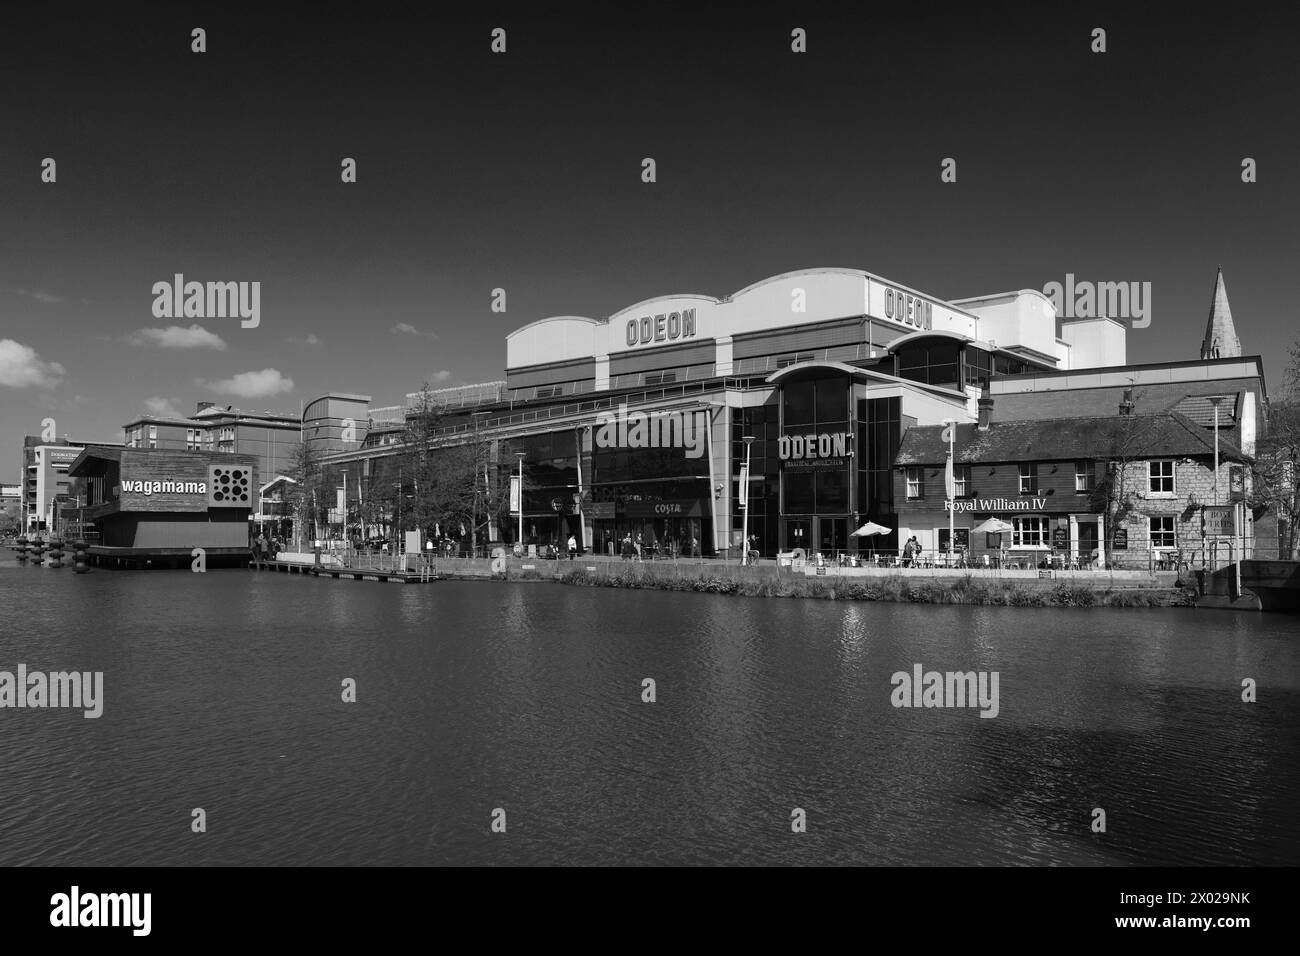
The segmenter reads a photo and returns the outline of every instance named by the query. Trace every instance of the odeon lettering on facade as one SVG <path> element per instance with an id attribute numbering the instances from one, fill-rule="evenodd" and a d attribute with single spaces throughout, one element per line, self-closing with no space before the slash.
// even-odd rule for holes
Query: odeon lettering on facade
<path id="1" fill-rule="evenodd" d="M 746 532 L 764 556 L 787 551 L 893 550 L 914 534 L 932 551 L 946 545 L 950 519 L 942 472 L 946 447 L 928 447 L 947 423 L 974 426 L 983 401 L 995 401 L 1001 421 L 1114 414 L 1124 390 L 1136 386 L 1171 407 L 1194 391 L 1218 388 L 1237 396 L 1242 423 L 1254 418 L 1251 393 L 1262 393 L 1262 375 L 1218 359 L 1135 367 L 1126 362 L 1126 324 L 1108 317 L 1062 318 L 1030 275 L 1021 289 L 948 300 L 857 269 L 813 268 L 775 275 L 723 296 L 684 292 L 639 301 L 605 317 L 561 315 L 537 320 L 507 335 L 504 380 L 445 392 L 449 442 L 478 440 L 491 450 L 488 482 L 524 470 L 523 543 L 564 543 L 572 535 L 582 548 L 617 553 L 628 536 L 661 553 L 739 554 Z M 984 516 L 1009 511 L 1016 542 L 1041 542 L 1056 536 L 1059 510 L 1083 548 L 1098 525 L 1088 520 L 1089 495 L 1058 492 L 1046 499 L 1013 463 L 963 474 L 955 508 L 960 543 Z M 325 456 L 327 466 L 372 475 L 383 459 L 401 454 L 402 423 L 395 422 L 358 437 L 358 448 Z M 492 517 L 479 538 L 512 545 L 520 533 L 517 514 L 509 522 Z M 925 461 L 904 460 L 899 453 L 908 434 L 924 436 Z M 1075 481 L 1074 463 L 1059 464 L 1059 481 Z M 872 536 L 852 534 L 868 522 L 876 524 Z"/>

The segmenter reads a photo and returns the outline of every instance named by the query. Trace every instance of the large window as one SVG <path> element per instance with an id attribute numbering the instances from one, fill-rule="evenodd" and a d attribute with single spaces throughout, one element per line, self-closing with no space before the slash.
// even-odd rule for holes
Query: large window
<path id="1" fill-rule="evenodd" d="M 1175 519 L 1171 514 L 1166 516 L 1151 516 L 1149 520 L 1150 542 L 1152 548 L 1174 548 L 1176 544 Z"/>
<path id="2" fill-rule="evenodd" d="M 1153 460 L 1148 463 L 1149 473 L 1149 493 L 1155 495 L 1171 495 L 1175 494 L 1174 469 L 1174 460 Z"/>
<path id="3" fill-rule="evenodd" d="M 1075 464 L 1075 483 L 1076 493 L 1085 493 L 1093 491 L 1095 487 L 1095 472 L 1091 462 L 1078 460 Z"/>
<path id="4" fill-rule="evenodd" d="M 971 470 L 969 465 L 954 465 L 954 497 L 959 498 L 969 496 Z"/>
<path id="5" fill-rule="evenodd" d="M 1012 519 L 1012 546 L 1018 548 L 1044 548 L 1050 545 L 1049 519 L 1041 516 L 1019 516 Z"/>
<path id="6" fill-rule="evenodd" d="M 1020 488 L 1020 494 L 1035 494 L 1039 491 L 1038 480 L 1038 472 L 1036 463 L 1023 463 L 1019 466 Z"/>
<path id="7" fill-rule="evenodd" d="M 911 499 L 920 499 L 924 497 L 924 469 L 919 466 L 909 466 L 906 470 L 906 498 Z"/>

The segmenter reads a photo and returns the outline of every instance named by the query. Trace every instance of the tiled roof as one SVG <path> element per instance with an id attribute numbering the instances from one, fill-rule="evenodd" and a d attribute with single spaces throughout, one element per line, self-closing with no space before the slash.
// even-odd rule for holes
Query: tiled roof
<path id="1" fill-rule="evenodd" d="M 975 424 L 958 424 L 956 439 L 956 460 L 960 463 L 982 463 L 1085 459 L 1213 455 L 1214 447 L 1213 431 L 1202 428 L 1182 414 L 1168 413 L 1156 415 L 1090 417 L 992 422 L 987 431 L 980 432 Z M 946 460 L 947 444 L 941 440 L 942 426 L 920 426 L 907 429 L 895 459 L 895 465 L 940 464 Z M 1244 457 L 1225 429 L 1220 430 L 1220 457 L 1225 460 L 1240 460 Z"/>
<path id="2" fill-rule="evenodd" d="M 1215 419 L 1215 412 L 1211 397 L 1217 397 L 1222 399 L 1219 405 L 1219 425 L 1221 430 L 1237 423 L 1239 395 L 1235 393 L 1221 394 L 1216 396 L 1202 395 L 1189 395 L 1179 401 L 1172 407 L 1171 411 L 1182 414 L 1199 426 L 1213 429 Z"/>

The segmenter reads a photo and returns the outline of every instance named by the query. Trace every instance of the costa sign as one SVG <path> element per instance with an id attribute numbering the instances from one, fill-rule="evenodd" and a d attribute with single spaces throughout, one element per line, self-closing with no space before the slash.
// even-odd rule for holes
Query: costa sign
<path id="1" fill-rule="evenodd" d="M 783 461 L 841 458 L 848 456 L 848 435 L 846 432 L 811 434 L 782 436 L 778 441 L 778 456 Z"/>
<path id="2" fill-rule="evenodd" d="M 654 342 L 666 342 L 696 337 L 697 332 L 696 309 L 677 311 L 627 320 L 626 328 L 626 343 L 629 347 L 648 344 Z"/>

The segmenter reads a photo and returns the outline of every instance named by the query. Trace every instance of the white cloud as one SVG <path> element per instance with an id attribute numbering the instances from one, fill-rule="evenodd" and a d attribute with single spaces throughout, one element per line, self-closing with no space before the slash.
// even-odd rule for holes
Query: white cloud
<path id="1" fill-rule="evenodd" d="M 310 347 L 318 347 L 323 344 L 319 337 L 313 333 L 303 337 L 292 336 L 287 338 L 286 341 L 292 344 L 303 345 Z"/>
<path id="2" fill-rule="evenodd" d="M 284 376 L 275 368 L 267 368 L 259 371 L 242 372 L 226 379 L 212 381 L 201 379 L 195 379 L 197 385 L 215 392 L 232 395 L 242 398 L 256 398 L 269 397 L 291 391 L 294 387 L 293 380 Z"/>
<path id="3" fill-rule="evenodd" d="M 53 387 L 58 385 L 65 373 L 64 367 L 56 362 L 44 362 L 34 349 L 10 339 L 0 339 L 0 385 L 16 388 L 37 387 Z"/>
<path id="4" fill-rule="evenodd" d="M 440 384 L 446 382 L 452 378 L 452 372 L 444 369 L 444 370 L 435 371 L 431 377 L 431 382 Z"/>
<path id="5" fill-rule="evenodd" d="M 401 322 L 392 327 L 391 332 L 395 334 L 406 334 L 421 337 L 438 338 L 437 333 L 432 331 L 426 332 L 420 330 L 410 324 L 405 322 Z"/>
<path id="6" fill-rule="evenodd" d="M 155 416 L 171 418 L 186 418 L 175 406 L 174 400 L 161 397 L 150 397 L 143 402 L 146 411 Z"/>
<path id="7" fill-rule="evenodd" d="M 219 336 L 206 330 L 196 323 L 189 327 L 171 326 L 164 328 L 143 328 L 128 334 L 125 339 L 129 344 L 167 349 L 180 349 L 209 348 L 219 351 L 227 351 L 227 345 Z"/>
<path id="8" fill-rule="evenodd" d="M 53 294 L 37 290 L 36 291 L 21 289 L 17 289 L 18 294 L 27 297 L 44 304 L 56 304 L 64 301 L 63 297 Z"/>

